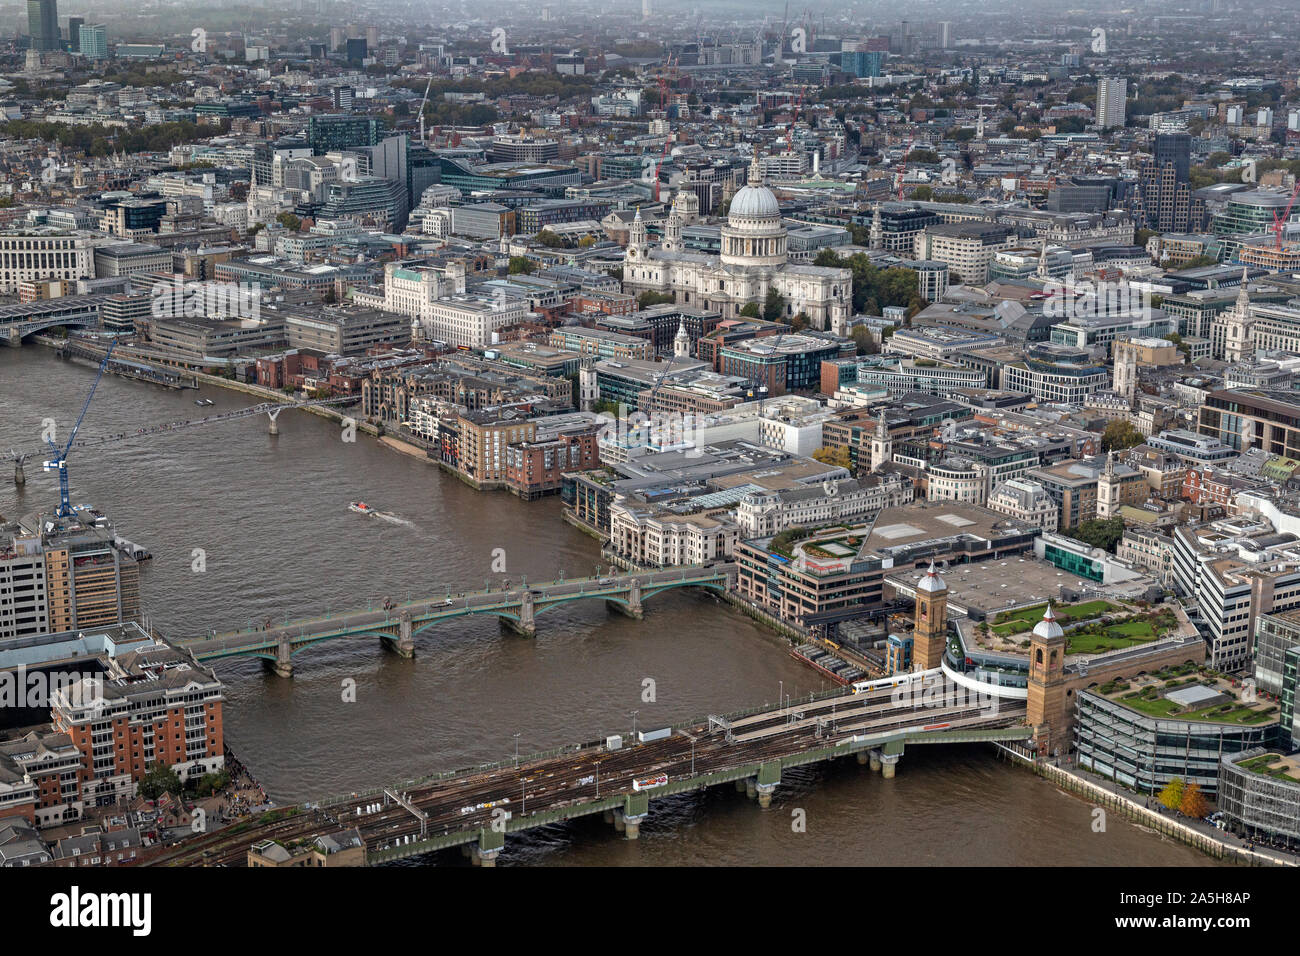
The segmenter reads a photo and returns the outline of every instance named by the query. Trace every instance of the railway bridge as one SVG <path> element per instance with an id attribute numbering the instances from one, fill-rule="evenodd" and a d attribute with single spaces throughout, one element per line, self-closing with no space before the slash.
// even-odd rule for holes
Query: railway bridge
<path id="1" fill-rule="evenodd" d="M 537 616 L 545 611 L 573 601 L 602 600 L 612 610 L 636 619 L 643 618 L 643 601 L 666 591 L 683 587 L 702 588 L 723 594 L 734 581 L 736 566 L 727 562 L 602 577 L 560 580 L 508 588 L 445 595 L 373 606 L 306 619 L 273 623 L 268 620 L 257 627 L 178 642 L 203 663 L 231 657 L 251 657 L 261 659 L 281 677 L 292 677 L 292 656 L 305 649 L 323 642 L 345 638 L 377 637 L 383 645 L 406 657 L 413 657 L 415 636 L 441 622 L 471 615 L 494 615 L 513 632 L 535 637 Z"/>
<path id="2" fill-rule="evenodd" d="M 1023 700 L 975 696 L 937 669 L 854 685 L 725 716 L 713 715 L 657 730 L 567 746 L 533 756 L 441 774 L 395 787 L 381 787 L 270 813 L 241 825 L 192 838 L 151 861 L 150 865 L 246 865 L 249 846 L 270 839 L 285 844 L 356 827 L 366 845 L 368 864 L 378 864 L 459 846 L 479 864 L 492 866 L 510 834 L 599 813 L 628 839 L 637 839 L 652 802 L 684 792 L 731 784 L 768 808 L 787 770 L 850 757 L 891 779 L 908 746 L 1027 741 L 1032 737 Z"/>
<path id="3" fill-rule="evenodd" d="M 86 304 L 89 300 L 77 296 L 35 304 L 25 303 L 0 307 L 0 341 L 11 347 L 20 347 L 24 338 L 47 329 L 59 327 L 74 328 L 94 328 L 99 325 L 98 304 L 96 300 L 93 305 Z"/>

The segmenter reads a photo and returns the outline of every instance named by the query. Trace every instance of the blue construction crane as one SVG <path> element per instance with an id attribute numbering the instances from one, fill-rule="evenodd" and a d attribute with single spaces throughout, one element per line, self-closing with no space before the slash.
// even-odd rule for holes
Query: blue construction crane
<path id="1" fill-rule="evenodd" d="M 70 502 L 67 465 L 67 457 L 72 447 L 81 424 L 86 414 L 97 387 L 104 373 L 117 340 L 111 340 L 77 420 L 65 445 L 61 450 L 52 437 L 46 440 L 54 451 L 54 459 L 42 463 L 45 470 L 57 469 L 59 477 L 60 495 L 60 503 L 56 513 L 56 517 L 68 517 L 74 514 Z"/>

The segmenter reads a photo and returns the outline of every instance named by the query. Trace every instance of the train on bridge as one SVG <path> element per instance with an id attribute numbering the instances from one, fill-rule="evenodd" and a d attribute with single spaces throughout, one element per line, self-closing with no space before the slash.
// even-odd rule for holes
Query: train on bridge
<path id="1" fill-rule="evenodd" d="M 733 782 L 767 807 L 786 768 L 852 756 L 890 777 L 906 745 L 1029 740 L 1023 702 L 1004 702 L 996 712 L 969 705 L 926 707 L 920 695 L 908 695 L 906 704 L 893 701 L 894 685 L 850 690 L 840 688 L 782 706 L 694 722 L 643 742 L 637 734 L 633 746 L 610 747 L 605 740 L 565 747 L 515 763 L 504 762 L 441 775 L 398 788 L 376 790 L 271 813 L 245 823 L 240 831 L 216 831 L 194 838 L 148 862 L 160 865 L 244 865 L 249 845 L 261 840 L 295 841 L 355 826 L 361 831 L 371 864 L 458 847 L 467 848 L 477 861 L 489 866 L 505 844 L 506 834 L 602 812 L 629 838 L 634 839 L 653 799 Z M 948 678 L 934 671 L 910 676 L 945 701 Z"/>

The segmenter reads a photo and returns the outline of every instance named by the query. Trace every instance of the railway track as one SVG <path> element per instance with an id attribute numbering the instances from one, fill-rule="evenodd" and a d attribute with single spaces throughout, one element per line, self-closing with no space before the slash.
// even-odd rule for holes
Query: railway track
<path id="1" fill-rule="evenodd" d="M 145 865 L 243 865 L 249 845 L 265 839 L 291 842 L 343 828 L 357 828 L 371 850 L 389 847 L 410 837 L 437 836 L 458 832 L 472 833 L 492 825 L 495 812 L 503 810 L 516 818 L 580 805 L 633 792 L 633 780 L 662 774 L 674 779 L 705 776 L 845 742 L 860 734 L 889 732 L 914 727 L 957 729 L 977 727 L 1019 716 L 1021 709 L 1004 702 L 1000 712 L 991 713 L 979 705 L 959 706 L 939 712 L 921 706 L 917 695 L 910 706 L 900 706 L 893 698 L 894 688 L 884 687 L 795 704 L 731 721 L 730 736 L 703 724 L 688 728 L 696 743 L 682 734 L 613 751 L 592 743 L 573 751 L 511 766 L 466 772 L 462 775 L 401 788 L 404 795 L 426 819 L 419 820 L 406 808 L 371 794 L 325 806 L 299 809 L 293 815 L 217 831 L 185 842 L 179 849 Z M 927 679 L 922 687 L 935 691 L 943 681 Z"/>

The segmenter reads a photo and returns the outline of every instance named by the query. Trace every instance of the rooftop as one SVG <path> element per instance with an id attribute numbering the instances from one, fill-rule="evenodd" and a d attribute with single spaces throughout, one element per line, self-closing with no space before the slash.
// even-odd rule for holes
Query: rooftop
<path id="1" fill-rule="evenodd" d="M 1194 665 L 1184 664 L 1134 678 L 1111 681 L 1092 690 L 1108 699 L 1145 715 L 1172 720 L 1251 726 L 1264 725 L 1278 720 L 1278 705 L 1262 700 L 1252 701 L 1244 698 L 1241 687 L 1231 680 Z"/>

